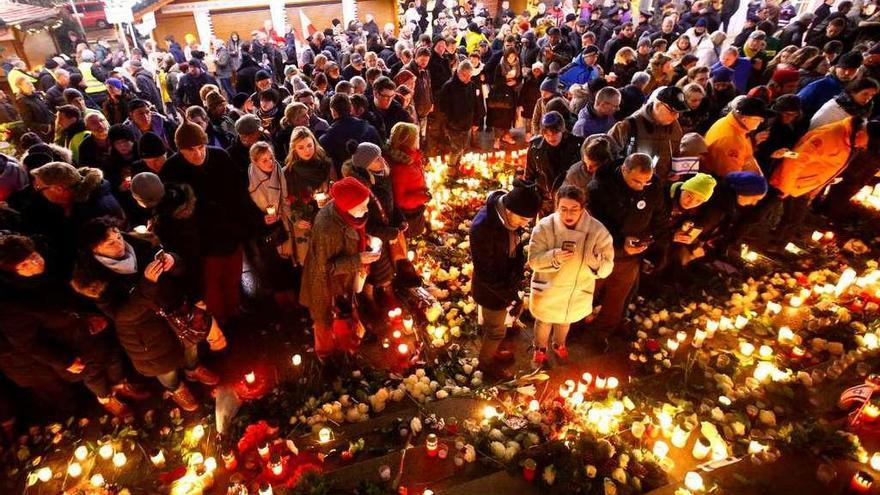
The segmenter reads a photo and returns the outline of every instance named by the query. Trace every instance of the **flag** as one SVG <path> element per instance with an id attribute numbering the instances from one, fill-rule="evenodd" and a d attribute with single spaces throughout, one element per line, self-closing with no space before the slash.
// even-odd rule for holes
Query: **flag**
<path id="1" fill-rule="evenodd" d="M 310 37 L 315 34 L 317 30 L 312 23 L 308 16 L 304 13 L 302 9 L 299 9 L 299 12 L 302 30 L 301 36 L 306 38 Z"/>

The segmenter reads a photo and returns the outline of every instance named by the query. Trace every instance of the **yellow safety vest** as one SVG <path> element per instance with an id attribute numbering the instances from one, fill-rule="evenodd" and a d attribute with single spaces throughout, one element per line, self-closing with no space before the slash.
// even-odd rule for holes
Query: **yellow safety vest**
<path id="1" fill-rule="evenodd" d="M 93 74 L 91 69 L 93 64 L 90 62 L 81 62 L 78 66 L 83 78 L 82 81 L 86 85 L 85 92 L 89 94 L 93 94 L 107 91 L 106 90 L 105 84 L 96 78 Z"/>

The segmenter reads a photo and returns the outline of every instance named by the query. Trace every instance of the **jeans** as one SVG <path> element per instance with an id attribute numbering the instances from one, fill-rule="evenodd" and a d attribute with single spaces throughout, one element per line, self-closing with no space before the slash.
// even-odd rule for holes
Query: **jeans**
<path id="1" fill-rule="evenodd" d="M 481 363 L 490 363 L 494 358 L 502 341 L 506 335 L 506 329 L 505 320 L 508 313 L 506 309 L 498 310 L 491 309 L 480 305 L 479 310 L 482 316 L 482 322 L 481 327 L 483 335 L 479 358 Z"/>
<path id="2" fill-rule="evenodd" d="M 222 90 L 227 94 L 227 99 L 231 102 L 236 93 L 233 88 L 232 81 L 231 77 L 227 78 L 218 78 L 221 85 Z"/>
<path id="3" fill-rule="evenodd" d="M 175 369 L 156 376 L 157 380 L 167 389 L 173 391 L 177 390 L 181 384 L 180 379 L 179 370 Z M 198 349 L 197 344 L 185 343 L 184 346 L 184 362 L 186 369 L 195 369 L 198 363 Z"/>
<path id="4" fill-rule="evenodd" d="M 546 349 L 549 345 L 550 336 L 553 335 L 553 343 L 558 347 L 565 347 L 566 338 L 570 328 L 570 323 L 549 323 L 537 320 L 534 325 L 535 341 L 536 348 L 541 349 Z"/>

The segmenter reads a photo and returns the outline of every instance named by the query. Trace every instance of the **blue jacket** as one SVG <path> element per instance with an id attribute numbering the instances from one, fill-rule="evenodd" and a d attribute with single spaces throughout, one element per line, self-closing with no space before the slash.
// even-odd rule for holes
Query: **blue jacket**
<path id="1" fill-rule="evenodd" d="M 579 137 L 587 137 L 594 134 L 605 134 L 613 125 L 617 120 L 613 115 L 606 117 L 601 117 L 595 114 L 592 110 L 592 105 L 588 103 L 581 110 L 578 115 L 578 119 L 572 130 L 572 134 Z"/>
<path id="2" fill-rule="evenodd" d="M 839 94 L 844 90 L 844 86 L 842 82 L 832 75 L 827 75 L 809 84 L 799 91 L 797 95 L 801 100 L 804 115 L 810 116 L 816 112 L 827 102 Z"/>
<path id="3" fill-rule="evenodd" d="M 573 84 L 579 84 L 584 85 L 598 78 L 599 76 L 599 69 L 595 66 L 591 66 L 584 63 L 583 54 L 578 54 L 567 68 L 560 75 L 559 79 L 567 90 Z"/>
<path id="4" fill-rule="evenodd" d="M 497 212 L 497 203 L 506 192 L 497 190 L 489 195 L 486 204 L 477 213 L 470 227 L 470 249 L 474 267 L 472 283 L 472 291 L 474 299 L 479 305 L 495 310 L 505 309 L 518 298 L 518 292 L 524 279 L 524 267 L 526 258 L 518 231 L 513 233 L 517 244 L 512 256 L 510 252 L 511 232 L 502 223 Z"/>
<path id="5" fill-rule="evenodd" d="M 752 65 L 750 59 L 745 57 L 739 57 L 736 62 L 732 70 L 734 70 L 733 80 L 733 84 L 738 94 L 745 94 L 748 90 L 748 84 L 752 71 Z M 721 66 L 721 62 L 720 61 L 713 64 L 712 69 L 713 70 Z"/>

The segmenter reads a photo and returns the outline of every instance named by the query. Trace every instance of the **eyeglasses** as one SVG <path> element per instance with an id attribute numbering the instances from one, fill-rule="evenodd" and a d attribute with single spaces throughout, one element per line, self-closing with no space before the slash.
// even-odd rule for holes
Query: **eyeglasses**
<path id="1" fill-rule="evenodd" d="M 54 186 L 52 185 L 37 185 L 35 184 L 33 189 L 37 192 L 41 193 L 46 190 Z"/>
<path id="2" fill-rule="evenodd" d="M 378 98 L 388 100 L 388 99 L 392 99 L 395 95 L 395 93 L 378 93 L 377 96 Z"/>

